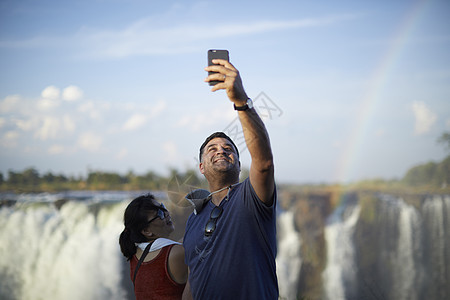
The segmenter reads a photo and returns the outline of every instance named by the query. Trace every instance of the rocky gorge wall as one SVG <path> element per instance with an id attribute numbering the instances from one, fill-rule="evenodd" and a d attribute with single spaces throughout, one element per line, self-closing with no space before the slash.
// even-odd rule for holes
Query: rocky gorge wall
<path id="1" fill-rule="evenodd" d="M 354 191 L 318 190 L 310 191 L 297 188 L 279 188 L 280 208 L 293 212 L 295 228 L 302 242 L 299 252 L 302 261 L 295 292 L 297 299 L 448 299 L 450 295 L 450 252 L 450 195 L 415 195 L 401 194 L 391 195 L 374 192 Z"/>

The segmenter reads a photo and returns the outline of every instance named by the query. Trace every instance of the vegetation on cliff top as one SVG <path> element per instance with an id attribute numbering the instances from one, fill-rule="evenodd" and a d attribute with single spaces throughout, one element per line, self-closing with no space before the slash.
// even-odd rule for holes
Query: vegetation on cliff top
<path id="1" fill-rule="evenodd" d="M 166 190 L 174 179 L 181 184 L 189 181 L 189 185 L 197 187 L 206 187 L 205 179 L 194 170 L 187 170 L 183 172 L 174 169 L 170 170 L 169 176 L 162 176 L 150 171 L 141 175 L 135 174 L 132 170 L 125 174 L 110 172 L 88 170 L 87 176 L 67 176 L 63 174 L 54 174 L 50 171 L 42 175 L 34 168 L 30 167 L 20 172 L 9 170 L 6 176 L 0 172 L 0 191 L 25 192 L 51 192 L 69 190 Z M 430 162 L 412 167 L 406 173 L 402 179 L 387 180 L 383 179 L 376 179 L 366 180 L 344 185 L 339 184 L 315 185 L 304 186 L 305 189 L 332 190 L 333 193 L 337 193 L 341 190 L 367 190 L 406 193 L 411 192 L 418 193 L 450 193 L 450 155 L 440 162 Z M 450 152 L 450 133 L 444 133 L 438 140 Z M 248 170 L 243 170 L 244 175 L 248 174 Z M 298 188 L 299 184 L 294 186 Z"/>

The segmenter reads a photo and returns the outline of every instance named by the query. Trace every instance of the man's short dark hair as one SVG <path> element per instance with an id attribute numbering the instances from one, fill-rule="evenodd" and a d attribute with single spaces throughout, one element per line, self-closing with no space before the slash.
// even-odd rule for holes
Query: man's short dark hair
<path id="1" fill-rule="evenodd" d="M 209 142 L 210 141 L 215 138 L 224 138 L 231 142 L 235 149 L 238 157 L 239 159 L 239 153 L 238 149 L 230 137 L 225 134 L 226 133 L 220 132 L 216 132 L 207 137 L 206 139 L 200 148 L 199 159 L 200 163 L 202 161 L 202 157 L 204 149 Z"/>

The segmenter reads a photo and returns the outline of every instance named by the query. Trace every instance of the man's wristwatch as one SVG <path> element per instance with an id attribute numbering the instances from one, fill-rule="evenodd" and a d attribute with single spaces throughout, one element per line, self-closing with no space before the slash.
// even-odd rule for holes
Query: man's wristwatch
<path id="1" fill-rule="evenodd" d="M 253 107 L 253 103 L 251 99 L 249 98 L 248 98 L 245 105 L 243 106 L 236 106 L 234 103 L 234 109 L 238 111 L 245 111 L 249 109 L 252 109 Z"/>

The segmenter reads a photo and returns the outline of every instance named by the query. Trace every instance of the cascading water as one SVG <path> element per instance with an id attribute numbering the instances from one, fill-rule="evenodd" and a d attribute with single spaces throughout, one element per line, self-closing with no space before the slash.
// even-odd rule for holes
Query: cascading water
<path id="1" fill-rule="evenodd" d="M 123 259 L 118 244 L 118 236 L 123 227 L 123 212 L 127 203 L 123 202 L 119 203 L 102 204 L 95 209 L 85 203 L 74 201 L 68 201 L 58 210 L 55 206 L 48 203 L 31 203 L 17 204 L 13 207 L 1 207 L 0 215 L 0 299 L 126 299 L 126 293 L 122 286 L 122 273 Z"/>
<path id="2" fill-rule="evenodd" d="M 426 200 L 423 206 L 423 214 L 425 233 L 423 236 L 424 244 L 430 245 L 426 250 L 424 259 L 426 263 L 425 270 L 426 274 L 426 287 L 434 287 L 428 290 L 427 294 L 430 299 L 450 299 L 450 283 L 449 285 L 450 272 L 450 196 L 443 197 L 435 196 Z"/>
<path id="3" fill-rule="evenodd" d="M 403 198 L 383 195 L 371 199 L 372 203 L 366 207 L 343 202 L 330 217 L 325 228 L 325 235 L 327 247 L 327 266 L 322 276 L 326 299 L 393 299 L 397 300 L 432 299 L 448 299 L 450 289 L 448 283 L 450 271 L 449 233 L 450 211 L 450 196 L 417 197 L 409 204 Z M 345 219 L 342 212 L 350 209 L 351 213 Z"/>
<path id="4" fill-rule="evenodd" d="M 311 228 L 311 224 L 294 226 L 294 220 L 305 216 L 295 214 L 295 206 L 286 211 L 280 211 L 277 222 L 278 242 L 277 271 L 281 299 L 294 300 L 305 295 L 311 300 L 320 299 L 450 299 L 450 215 L 450 196 L 416 196 L 408 201 L 400 197 L 371 195 L 369 203 L 356 197 L 344 198 L 342 202 L 328 218 L 325 227 Z M 119 249 L 118 237 L 123 228 L 123 213 L 128 202 L 141 193 L 128 194 L 119 192 L 73 192 L 70 196 L 53 194 L 20 196 L 6 205 L 5 196 L 0 194 L 3 205 L 0 209 L 0 300 L 21 299 L 133 299 L 128 264 Z M 306 288 L 304 276 L 308 276 L 311 269 L 299 271 L 307 265 L 307 256 L 303 257 L 301 250 L 303 230 L 315 230 L 316 234 L 322 232 L 327 257 L 316 256 L 324 267 L 321 279 L 313 281 L 315 296 L 310 297 L 307 290 L 297 290 L 299 286 Z M 316 246 L 308 249 L 320 249 Z M 308 243 L 315 243 L 311 238 Z M 62 201 L 57 199 L 72 199 Z"/>
<path id="5" fill-rule="evenodd" d="M 344 198 L 343 202 L 328 219 L 325 229 L 325 237 L 327 244 L 327 265 L 323 274 L 323 278 L 325 287 L 325 299 L 346 299 L 352 290 L 352 286 L 356 278 L 356 271 L 353 242 L 353 238 L 354 228 L 359 216 L 360 210 L 359 205 L 350 205 Z"/>
<path id="6" fill-rule="evenodd" d="M 277 274 L 279 286 L 280 299 L 296 299 L 297 293 L 298 279 L 301 267 L 301 259 L 300 252 L 301 242 L 299 234 L 295 229 L 294 220 L 294 213 L 290 211 L 282 211 L 277 217 L 277 226 L 278 252 L 276 260 L 277 268 Z"/>
<path id="7" fill-rule="evenodd" d="M 392 299 L 405 300 L 412 300 L 419 299 L 417 294 L 414 289 L 420 281 L 420 265 L 416 263 L 422 255 L 422 249 L 420 241 L 417 237 L 421 236 L 420 217 L 419 212 L 412 206 L 407 204 L 401 199 L 396 199 L 396 218 L 398 222 L 398 244 L 396 249 L 393 249 L 392 261 L 395 261 L 400 267 L 392 269 L 392 283 L 393 287 Z"/>

